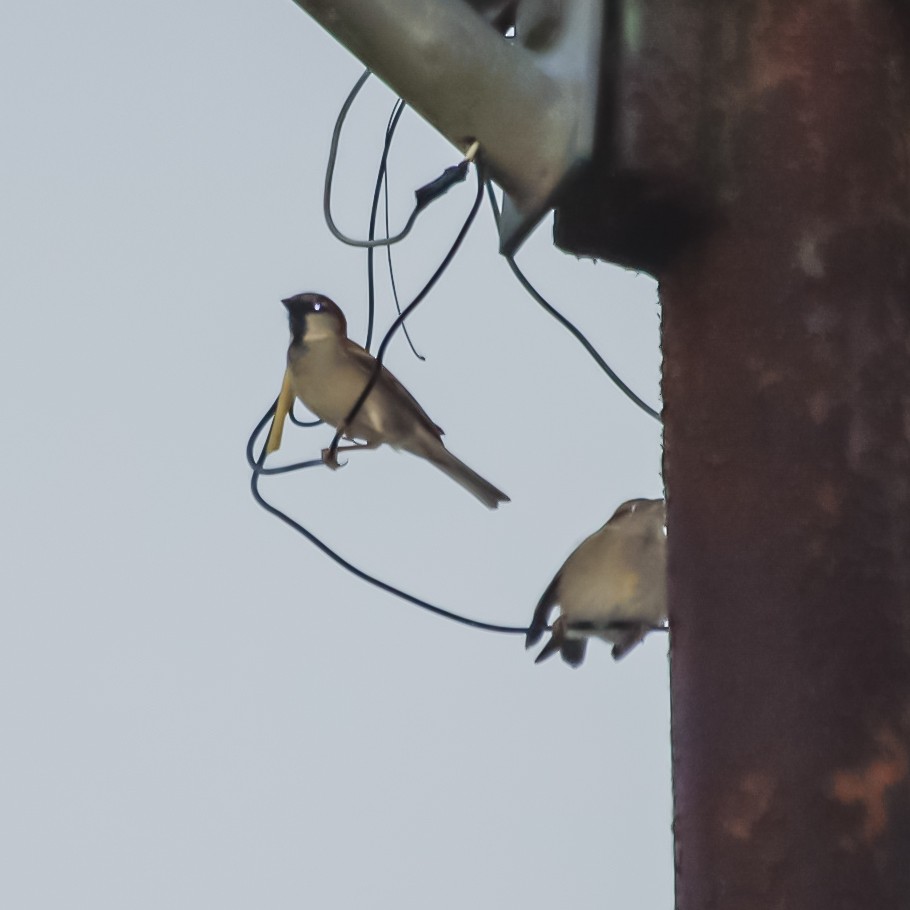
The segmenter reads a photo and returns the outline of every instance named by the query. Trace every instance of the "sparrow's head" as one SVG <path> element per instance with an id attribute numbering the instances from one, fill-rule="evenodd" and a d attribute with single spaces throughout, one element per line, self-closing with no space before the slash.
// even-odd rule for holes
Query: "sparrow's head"
<path id="1" fill-rule="evenodd" d="M 330 299 L 322 294 L 306 292 L 281 300 L 288 311 L 290 329 L 293 343 L 298 343 L 305 340 L 309 341 L 326 336 L 337 336 L 346 337 L 347 329 L 345 317 L 339 307 Z"/>
<path id="2" fill-rule="evenodd" d="M 639 533 L 652 533 L 662 536 L 666 536 L 666 505 L 663 499 L 647 499 L 640 498 L 627 501 L 621 504 L 607 523 L 611 527 L 623 527 L 627 532 L 637 528 Z"/>
<path id="3" fill-rule="evenodd" d="M 641 498 L 635 498 L 627 501 L 621 504 L 616 510 L 610 520 L 613 521 L 637 513 L 641 515 L 648 514 L 663 514 L 665 506 L 664 499 L 658 499 L 654 500 Z"/>

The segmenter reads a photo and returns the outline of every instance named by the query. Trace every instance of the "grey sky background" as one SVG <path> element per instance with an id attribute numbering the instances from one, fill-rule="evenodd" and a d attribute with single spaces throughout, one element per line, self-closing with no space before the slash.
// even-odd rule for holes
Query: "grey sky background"
<path id="1" fill-rule="evenodd" d="M 243 453 L 246 435 L 278 392 L 288 335 L 280 297 L 315 289 L 336 299 L 360 340 L 366 313 L 365 254 L 337 244 L 321 222 L 323 168 L 335 114 L 362 66 L 287 0 L 133 4 L 53 1 L 0 7 L 2 323 L 3 461 L 0 807 L 0 906 L 12 908 L 553 908 L 662 908 L 673 903 L 666 636 L 655 636 L 618 665 L 598 642 L 577 672 L 554 660 L 537 667 L 519 639 L 459 627 L 367 588 L 252 503 Z M 446 433 L 448 447 L 511 496 L 513 502 L 491 513 L 430 465 L 386 449 L 354 457 L 342 471 L 318 470 L 263 482 L 264 493 L 360 566 L 445 607 L 496 622 L 523 624 L 564 556 L 629 496 L 660 496 L 660 428 L 620 395 L 575 342 L 525 295 L 499 257 L 487 206 L 456 261 L 410 323 L 423 365 L 397 340 L 387 362 Z M 645 276 L 574 259 L 552 248 L 548 223 L 524 247 L 518 260 L 552 302 L 576 320 L 625 379 L 653 404 L 659 397 L 659 319 L 654 282 Z M 372 79 L 348 122 L 339 162 L 336 218 L 346 230 L 363 236 L 391 93 Z M 457 233 L 472 199 L 474 174 L 421 218 L 412 238 L 394 251 L 403 303 L 422 286 Z M 455 151 L 410 111 L 404 115 L 391 159 L 393 227 L 408 215 L 413 190 L 459 159 Z M 312 457 L 329 441 L 330 432 L 287 429 L 286 454 Z M 395 315 L 382 271 L 378 312 L 383 330 Z"/>

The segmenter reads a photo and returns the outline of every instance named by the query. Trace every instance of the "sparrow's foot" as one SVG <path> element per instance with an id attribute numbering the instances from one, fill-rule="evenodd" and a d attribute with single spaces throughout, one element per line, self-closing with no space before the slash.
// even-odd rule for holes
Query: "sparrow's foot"
<path id="1" fill-rule="evenodd" d="M 612 656 L 614 660 L 619 660 L 633 648 L 642 642 L 648 630 L 648 624 L 633 624 L 627 628 L 620 632 L 613 640 Z"/>
<path id="2" fill-rule="evenodd" d="M 337 455 L 337 450 L 333 450 L 330 448 L 324 448 L 321 453 L 322 459 L 325 465 L 332 470 L 337 470 L 348 462 L 339 462 Z"/>

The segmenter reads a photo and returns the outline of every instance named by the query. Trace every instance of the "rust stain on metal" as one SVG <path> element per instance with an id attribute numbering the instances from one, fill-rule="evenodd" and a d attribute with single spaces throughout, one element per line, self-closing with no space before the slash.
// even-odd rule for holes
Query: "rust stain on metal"
<path id="1" fill-rule="evenodd" d="M 821 239 L 817 233 L 807 231 L 799 238 L 797 249 L 797 262 L 807 276 L 814 278 L 820 278 L 824 277 L 826 270 L 824 261 L 820 253 Z"/>
<path id="2" fill-rule="evenodd" d="M 794 50 L 794 44 L 799 45 L 801 34 L 809 24 L 806 20 L 812 15 L 811 8 L 791 3 L 786 14 L 790 17 L 789 21 L 780 21 L 780 8 L 773 9 L 770 4 L 758 4 L 756 16 L 751 28 L 755 41 L 752 63 L 754 70 L 752 79 L 748 83 L 752 91 L 759 93 L 797 82 L 811 89 L 811 69 L 809 63 Z"/>
<path id="3" fill-rule="evenodd" d="M 821 511 L 831 518 L 838 518 L 841 513 L 841 495 L 837 487 L 829 481 L 822 481 L 816 488 L 816 501 Z"/>
<path id="4" fill-rule="evenodd" d="M 889 793 L 900 784 L 906 784 L 910 764 L 906 747 L 891 730 L 880 732 L 877 739 L 880 752 L 859 769 L 834 771 L 831 776 L 830 791 L 832 797 L 844 806 L 858 806 L 864 815 L 858 837 L 869 846 L 885 832 L 889 819 Z M 856 845 L 848 838 L 845 846 L 852 847 Z"/>
<path id="5" fill-rule="evenodd" d="M 720 824 L 727 833 L 739 840 L 746 840 L 750 838 L 755 827 L 769 810 L 776 789 L 774 779 L 767 772 L 753 771 L 744 774 L 734 792 L 728 796 L 722 809 Z"/>
<path id="6" fill-rule="evenodd" d="M 828 392 L 824 390 L 818 390 L 806 396 L 807 411 L 811 420 L 817 425 L 824 423 L 833 412 L 834 404 Z"/>

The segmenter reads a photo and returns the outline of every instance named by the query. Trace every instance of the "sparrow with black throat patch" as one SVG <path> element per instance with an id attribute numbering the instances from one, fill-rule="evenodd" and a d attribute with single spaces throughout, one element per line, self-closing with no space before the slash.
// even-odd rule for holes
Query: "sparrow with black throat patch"
<path id="1" fill-rule="evenodd" d="M 287 374 L 292 392 L 311 412 L 336 429 L 343 426 L 343 436 L 353 444 L 339 447 L 339 451 L 375 448 L 384 443 L 427 460 L 457 482 L 491 510 L 510 498 L 446 450 L 442 440 L 443 430 L 434 423 L 404 386 L 383 365 L 374 386 L 349 427 L 345 421 L 373 374 L 377 361 L 368 351 L 348 338 L 346 320 L 340 308 L 329 297 L 316 293 L 302 293 L 281 301 L 288 310 L 291 339 L 287 359 Z M 326 449 L 322 455 L 328 462 Z"/>

